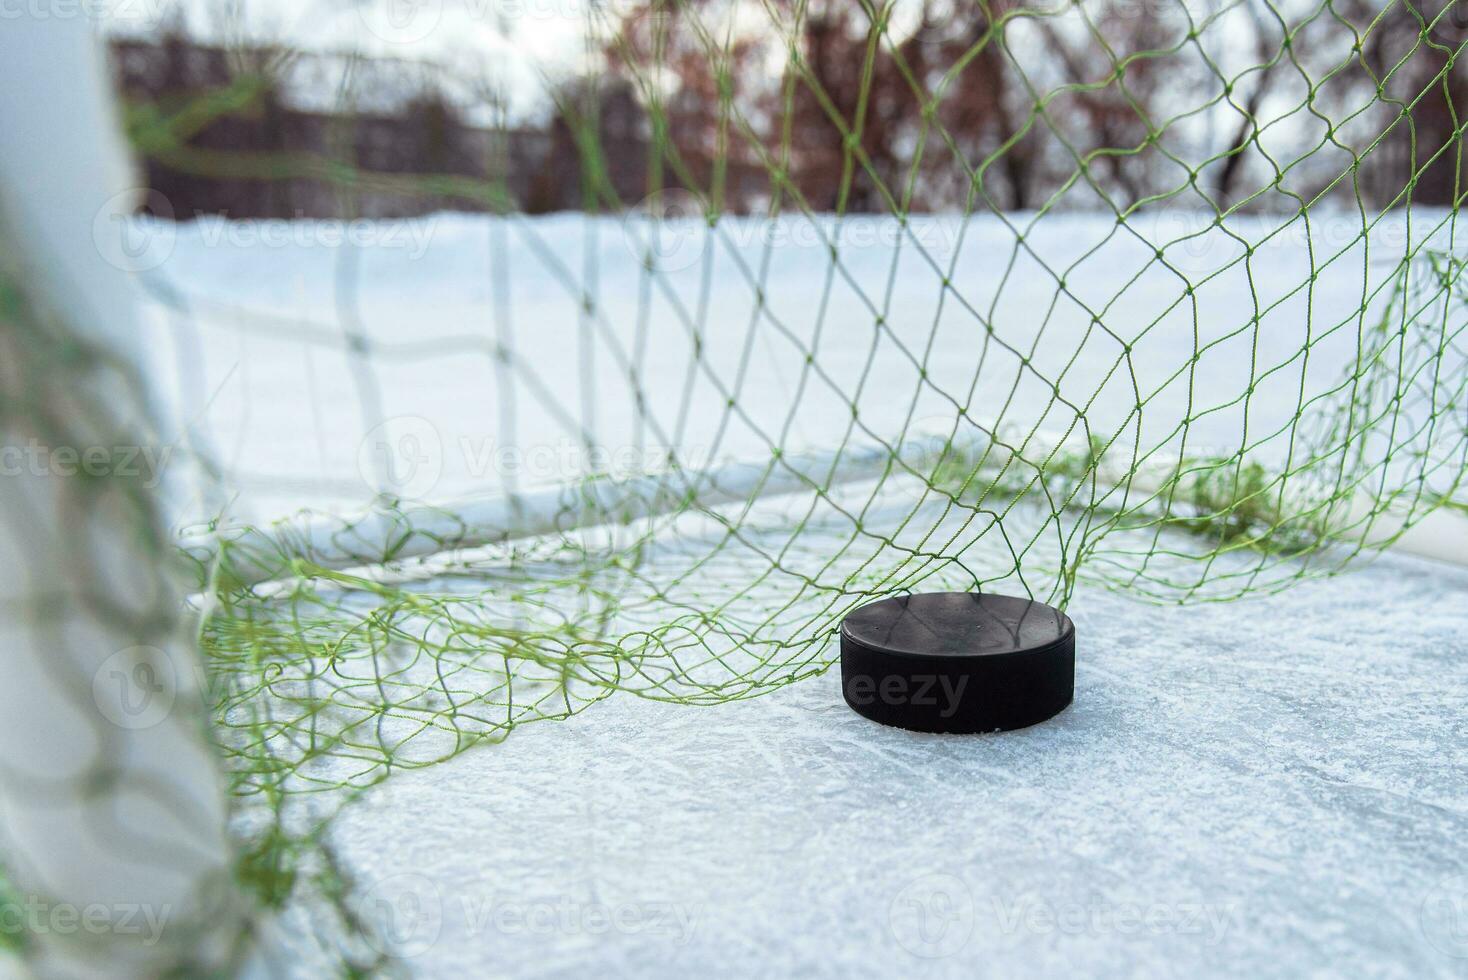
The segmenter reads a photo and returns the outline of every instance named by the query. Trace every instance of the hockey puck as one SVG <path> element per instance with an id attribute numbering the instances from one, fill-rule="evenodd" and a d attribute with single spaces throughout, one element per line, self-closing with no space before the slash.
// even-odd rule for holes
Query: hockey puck
<path id="1" fill-rule="evenodd" d="M 991 594 L 931 593 L 899 596 L 866 604 L 845 617 L 840 633 L 842 687 L 846 703 L 860 715 L 884 724 L 922 732 L 971 733 L 1016 730 L 1045 720 L 1063 710 L 1072 701 L 1074 678 L 1074 625 L 1063 612 L 1036 601 Z"/>

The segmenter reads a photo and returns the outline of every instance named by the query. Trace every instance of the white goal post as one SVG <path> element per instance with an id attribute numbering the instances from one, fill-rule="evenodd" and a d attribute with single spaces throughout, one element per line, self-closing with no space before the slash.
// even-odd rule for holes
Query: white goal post
<path id="1" fill-rule="evenodd" d="M 250 585 L 290 576 L 292 560 L 338 571 L 496 545 L 589 528 L 620 525 L 689 509 L 708 510 L 743 504 L 756 497 L 827 491 L 843 485 L 878 480 L 892 474 L 913 479 L 945 453 L 973 454 L 986 448 L 976 436 L 957 437 L 950 431 L 916 431 L 894 445 L 872 441 L 853 443 L 841 451 L 809 451 L 631 478 L 601 477 L 508 495 L 489 488 L 482 497 L 435 504 L 403 503 L 335 517 L 309 515 L 281 520 L 265 528 L 246 526 L 214 528 L 186 536 L 182 547 L 203 567 L 211 567 L 227 550 L 230 573 L 239 584 Z M 1363 528 L 1362 543 L 1366 548 L 1389 547 L 1397 552 L 1459 565 L 1468 564 L 1468 515 L 1442 508 L 1408 519 L 1398 508 L 1379 506 L 1368 494 L 1356 493 L 1339 518 L 1343 526 Z M 1105 493 L 1151 495 L 1163 492 L 1174 472 L 1169 466 L 1144 465 L 1130 471 L 1104 459 L 1096 475 Z M 1047 433 L 1025 441 L 1026 459 L 1045 460 L 1064 448 L 1080 452 L 1078 441 Z"/>
<path id="2" fill-rule="evenodd" d="M 154 519 L 151 536 L 138 533 L 151 503 L 124 479 L 25 471 L 5 475 L 0 496 L 0 594 L 6 611 L 0 618 L 0 854 L 15 904 L 6 910 L 26 931 L 26 970 L 45 976 L 144 977 L 219 969 L 235 961 L 245 919 L 234 890 L 224 782 L 207 731 L 205 696 L 197 651 L 183 620 L 182 594 L 167 572 L 167 531 Z M 3 415 L 4 443 L 58 439 L 57 427 L 84 444 L 70 448 L 109 452 L 121 442 L 150 438 L 146 397 L 116 375 L 141 365 L 133 283 L 102 258 L 93 240 L 93 223 L 128 213 L 137 188 L 119 134 L 105 59 L 86 17 L 6 17 L 0 40 L 0 277 L 20 294 L 0 325 L 0 373 L 6 393 L 41 395 L 33 415 L 14 398 Z M 60 378 L 53 356 L 73 358 L 86 351 L 75 377 Z"/>

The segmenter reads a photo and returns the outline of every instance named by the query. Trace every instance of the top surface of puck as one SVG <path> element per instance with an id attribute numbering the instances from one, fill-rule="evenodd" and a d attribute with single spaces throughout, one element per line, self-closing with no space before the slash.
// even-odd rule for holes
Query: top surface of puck
<path id="1" fill-rule="evenodd" d="M 1073 633 L 1072 621 L 1060 611 L 1036 601 L 991 594 L 953 593 L 928 593 L 892 597 L 860 607 L 846 618 L 841 627 L 843 637 L 868 649 L 890 655 L 921 657 L 975 657 L 1018 653 L 1043 649 L 1056 645 Z"/>

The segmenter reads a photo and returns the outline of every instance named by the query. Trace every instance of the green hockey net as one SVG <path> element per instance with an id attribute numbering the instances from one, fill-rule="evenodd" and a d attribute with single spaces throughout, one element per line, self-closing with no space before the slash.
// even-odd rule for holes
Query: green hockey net
<path id="1" fill-rule="evenodd" d="M 274 904 L 314 887 L 346 916 L 341 956 L 364 956 L 323 836 L 338 808 L 395 771 L 436 764 L 531 721 L 563 718 L 615 693 L 699 705 L 753 697 L 829 669 L 840 618 L 870 599 L 916 589 L 1002 590 L 1065 606 L 1080 587 L 1107 587 L 1161 602 L 1238 599 L 1330 573 L 1468 508 L 1468 372 L 1463 245 L 1457 237 L 1468 88 L 1462 10 L 1445 3 L 1284 2 L 870 5 L 688 2 L 591 7 L 586 24 L 588 73 L 543 81 L 550 124 L 528 135 L 497 88 L 455 74 L 417 111 L 427 129 L 467 119 L 478 143 L 440 136 L 417 166 L 377 166 L 383 110 L 361 90 L 372 66 L 348 57 L 318 146 L 235 146 L 218 133 L 279 105 L 283 83 L 306 59 L 290 51 L 239 48 L 209 93 L 127 101 L 128 136 L 154 173 L 332 203 L 338 214 L 405 218 L 348 225 L 371 237 L 432 227 L 433 243 L 410 261 L 382 260 L 374 242 L 255 255 L 205 219 L 168 231 L 172 256 L 144 276 L 174 359 L 156 373 L 185 423 L 178 454 L 200 464 L 208 490 L 177 509 L 225 766 L 240 810 L 241 876 Z M 515 161 L 539 144 L 551 146 L 536 181 Z M 439 207 L 481 212 L 425 224 Z M 296 221 L 319 243 L 331 223 Z"/>

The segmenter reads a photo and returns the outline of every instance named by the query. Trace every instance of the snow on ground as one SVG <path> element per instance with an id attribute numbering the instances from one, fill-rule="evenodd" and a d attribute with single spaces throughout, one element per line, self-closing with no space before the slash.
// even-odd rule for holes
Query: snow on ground
<path id="1" fill-rule="evenodd" d="M 1392 556 L 1364 570 L 1241 605 L 1158 606 L 1084 587 L 1069 609 L 1079 628 L 1076 704 L 1058 718 L 1028 731 L 971 738 L 923 736 L 877 727 L 845 709 L 833 674 L 720 708 L 677 707 L 617 696 L 566 723 L 534 725 L 445 765 L 391 779 L 342 821 L 335 837 L 397 948 L 422 975 L 531 976 L 797 972 L 873 976 L 928 969 L 940 975 L 1268 975 L 1462 976 L 1468 959 L 1461 918 L 1468 905 L 1468 712 L 1468 574 Z M 879 436 L 966 403 L 980 419 L 1052 425 L 1053 382 L 1099 427 L 1117 424 L 1143 392 L 1146 436 L 1161 442 L 1187 411 L 1187 366 L 1197 349 L 1194 449 L 1236 450 L 1245 418 L 1256 433 L 1293 417 L 1301 394 L 1333 383 L 1357 339 L 1357 312 L 1402 254 L 1442 217 L 1386 218 L 1366 249 L 1352 243 L 1350 215 L 1317 222 L 1312 240 L 1289 230 L 1251 256 L 1218 230 L 1166 250 L 1175 273 L 1111 217 L 1048 215 L 1014 244 L 1031 217 L 914 220 L 930 262 L 889 222 L 858 218 L 839 228 L 839 267 L 807 222 L 724 222 L 710 248 L 688 227 L 661 241 L 656 278 L 641 275 L 637 228 L 613 219 L 440 217 L 357 228 L 362 248 L 343 248 L 330 224 L 181 227 L 154 272 L 161 376 L 179 380 L 172 405 L 222 459 L 244 517 L 364 502 L 381 474 L 369 457 L 386 419 L 400 490 L 437 499 L 556 479 L 585 466 L 581 440 L 614 450 L 674 446 L 694 461 L 838 443 L 856 418 Z M 1141 229 L 1163 244 L 1197 228 L 1166 214 Z M 504 446 L 543 453 L 510 473 L 491 457 Z M 1270 218 L 1230 225 L 1251 242 L 1266 236 Z M 1256 375 L 1281 364 L 1244 402 L 1251 361 Z"/>

